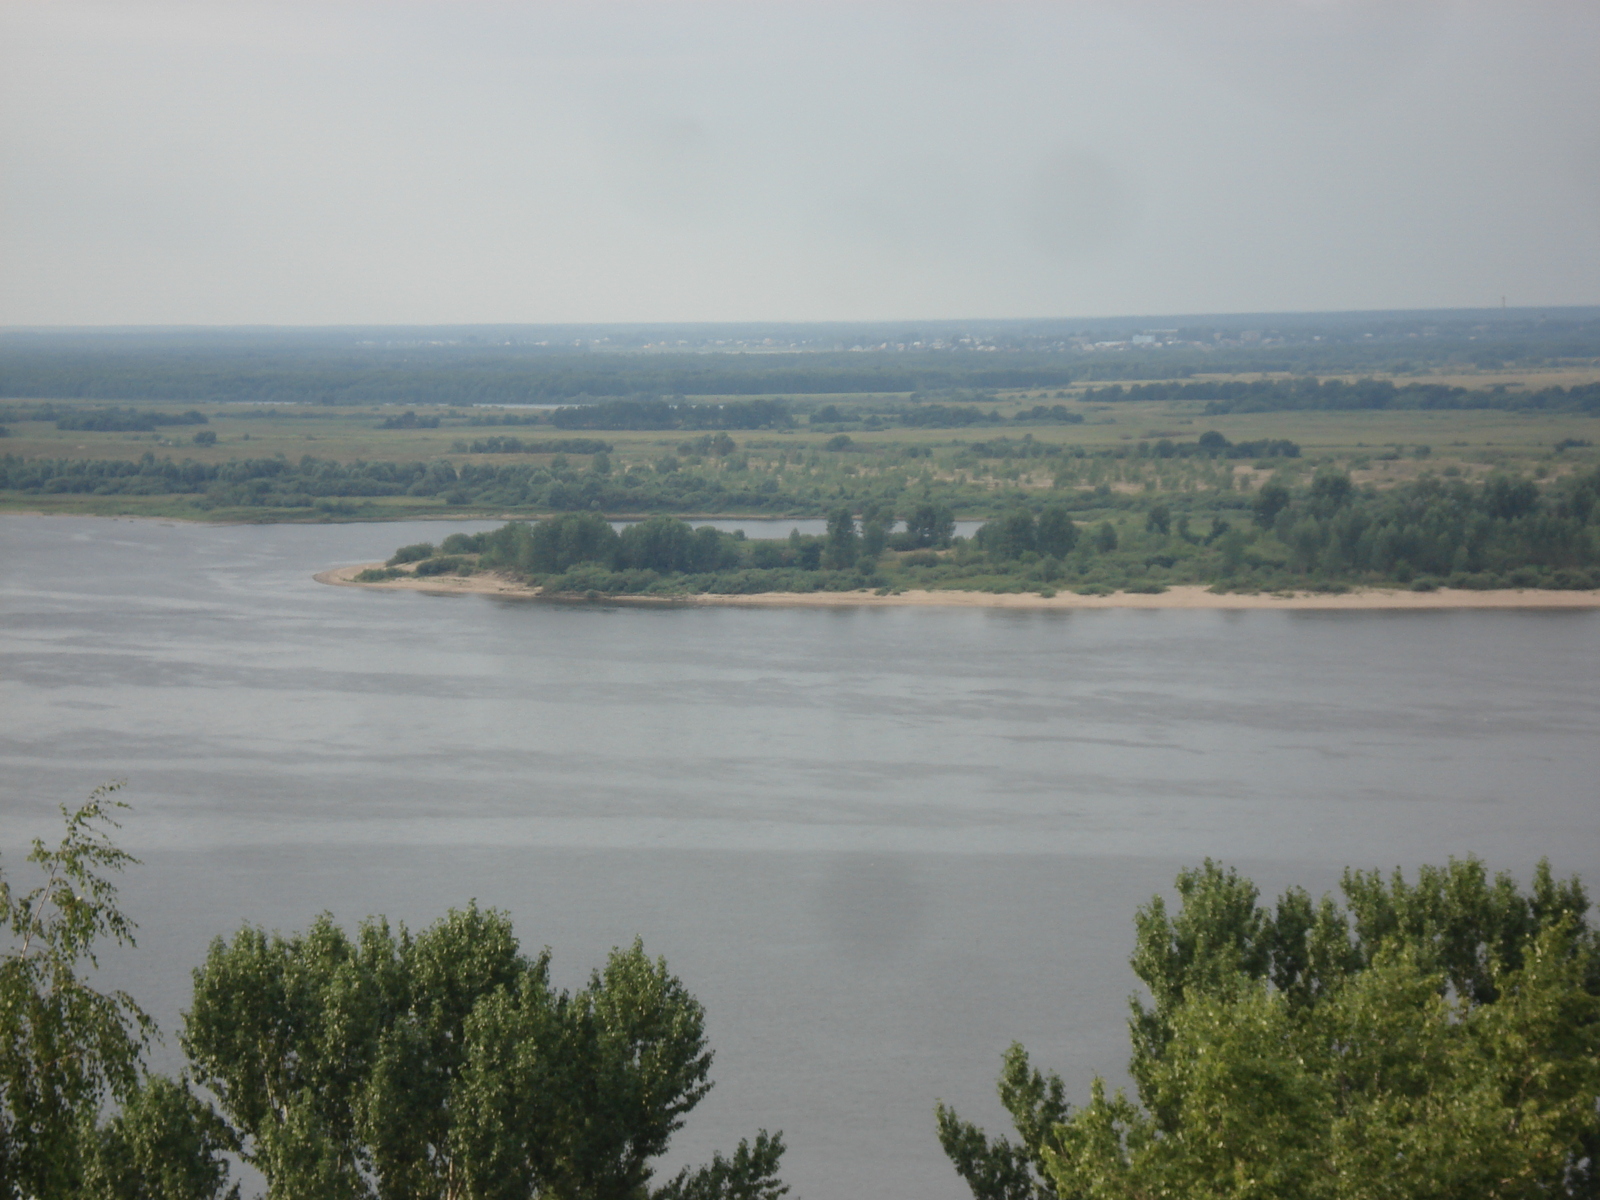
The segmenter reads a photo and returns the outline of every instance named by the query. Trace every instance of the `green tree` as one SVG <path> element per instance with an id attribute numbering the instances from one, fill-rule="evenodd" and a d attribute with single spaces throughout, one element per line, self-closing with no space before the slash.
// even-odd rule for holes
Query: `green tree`
<path id="1" fill-rule="evenodd" d="M 937 1131 L 942 1148 L 977 1200 L 1056 1200 L 1057 1193 L 1049 1175 L 1045 1152 L 1057 1127 L 1070 1118 L 1070 1106 L 1065 1102 L 1065 1086 L 1054 1072 L 1045 1075 L 1032 1068 L 1025 1049 L 1015 1042 L 1005 1053 L 998 1087 L 999 1097 L 1020 1136 L 1017 1144 L 1003 1137 L 989 1140 L 978 1126 L 963 1120 L 941 1101 L 936 1106 Z"/>
<path id="2" fill-rule="evenodd" d="M 693 530 L 688 523 L 674 517 L 659 515 L 626 527 L 620 534 L 619 561 L 620 565 L 666 572 L 688 571 L 694 562 Z"/>
<path id="3" fill-rule="evenodd" d="M 590 562 L 611 565 L 619 547 L 619 536 L 601 514 L 592 512 L 566 514 L 538 522 L 529 529 L 529 554 L 526 569 L 536 573 L 551 573 L 562 572 L 577 564 Z"/>
<path id="4" fill-rule="evenodd" d="M 395 938 L 382 922 L 366 922 L 354 943 L 325 915 L 304 934 L 287 938 L 255 928 L 242 929 L 230 942 L 214 941 L 203 966 L 195 971 L 192 1007 L 185 1015 L 181 1040 L 200 1082 L 212 1091 L 242 1140 L 243 1156 L 268 1178 L 270 1198 L 370 1196 L 365 1177 L 371 1157 L 358 1139 L 358 1108 L 386 1022 L 397 1005 L 400 986 Z"/>
<path id="5" fill-rule="evenodd" d="M 1036 548 L 1037 533 L 1034 515 L 1026 508 L 1016 508 L 997 519 L 986 523 L 980 527 L 977 537 L 978 544 L 996 558 L 1002 560 L 1013 560 Z"/>
<path id="6" fill-rule="evenodd" d="M 1060 558 L 1064 557 L 1076 547 L 1078 536 L 1078 529 L 1065 505 L 1049 504 L 1044 507 L 1039 514 L 1036 531 L 1036 542 L 1040 553 Z"/>
<path id="7" fill-rule="evenodd" d="M 355 1131 L 367 1148 L 383 1196 L 452 1196 L 462 1175 L 459 1138 L 454 1119 L 455 1096 L 467 1065 L 467 1023 L 480 1000 L 503 989 L 547 990 L 547 953 L 531 961 L 521 955 L 506 915 L 470 906 L 451 912 L 413 939 L 400 931 L 393 959 L 392 983 L 382 989 L 393 1006 L 374 1048 L 371 1070 L 357 1098 Z"/>
<path id="8" fill-rule="evenodd" d="M 1172 517 L 1170 507 L 1163 503 L 1157 503 L 1148 510 L 1146 521 L 1146 531 L 1166 537 L 1171 531 Z"/>
<path id="9" fill-rule="evenodd" d="M 533 959 L 521 954 L 505 915 L 471 906 L 455 911 L 415 937 L 372 918 L 349 940 L 326 916 L 294 938 L 246 928 L 229 943 L 217 941 L 195 981 L 195 1001 L 185 1023 L 185 1048 L 240 1133 L 243 1153 L 268 1176 L 270 1197 L 372 1197 L 400 1200 L 648 1200 L 651 1164 L 710 1086 L 703 1010 L 661 960 L 647 959 L 640 944 L 615 952 L 579 993 L 554 992 L 548 982 L 548 953 Z M 673 1183 L 685 1197 L 777 1196 L 781 1141 L 761 1135 L 755 1145 Z"/>
<path id="10" fill-rule="evenodd" d="M 104 937 L 132 946 L 134 923 L 118 908 L 116 888 L 107 876 L 137 861 L 112 843 L 109 831 L 119 827 L 112 814 L 128 806 L 110 797 L 122 784 L 98 787 L 76 811 L 62 810 L 67 830 L 54 850 L 35 839 L 28 861 L 42 868 L 43 882 L 21 894 L 0 874 L 0 917 L 10 937 L 0 969 L 0 1197 L 36 1200 L 215 1200 L 238 1193 L 227 1185 L 226 1152 L 232 1148 L 231 1136 L 213 1110 L 190 1092 L 186 1082 L 141 1074 L 140 1056 L 155 1026 L 126 992 L 97 992 L 77 976 L 81 965 L 96 966 L 95 943 Z M 111 1101 L 122 1102 L 102 1125 L 101 1115 Z"/>
<path id="11" fill-rule="evenodd" d="M 1108 521 L 1103 521 L 1096 531 L 1094 541 L 1095 549 L 1102 554 L 1114 552 L 1117 548 L 1119 543 L 1116 528 Z"/>
<path id="12" fill-rule="evenodd" d="M 42 869 L 43 881 L 21 893 L 0 875 L 0 920 L 9 938 L 0 967 L 0 1197 L 23 1196 L 48 1200 L 80 1194 L 81 1139 L 107 1099 L 132 1096 L 137 1084 L 140 1055 L 154 1027 L 148 1017 L 126 992 L 98 992 L 78 976 L 81 966 L 96 967 L 95 943 L 102 938 L 132 946 L 135 925 L 117 906 L 117 890 L 108 877 L 137 860 L 111 843 L 108 831 L 119 827 L 112 814 L 128 806 L 111 797 L 121 783 L 96 788 L 76 811 L 61 808 L 67 830 L 55 849 L 35 838 L 27 860 Z"/>
<path id="13" fill-rule="evenodd" d="M 1347 473 L 1329 468 L 1323 468 L 1317 472 L 1312 484 L 1310 497 L 1312 508 L 1320 517 L 1328 517 L 1351 501 L 1354 490 L 1352 480 Z"/>
<path id="14" fill-rule="evenodd" d="M 1254 520 L 1260 527 L 1271 529 L 1278 515 L 1290 502 L 1291 497 L 1288 488 L 1274 477 L 1263 484 L 1252 503 Z"/>
<path id="15" fill-rule="evenodd" d="M 953 513 L 948 506 L 925 500 L 915 505 L 905 516 L 907 538 L 912 548 L 947 547 L 954 533 L 955 523 Z"/>
<path id="16" fill-rule="evenodd" d="M 780 1182 L 777 1175 L 780 1160 L 785 1148 L 780 1134 L 771 1134 L 761 1131 L 752 1144 L 742 1139 L 736 1151 L 729 1159 L 714 1151 L 712 1163 L 696 1169 L 685 1168 L 674 1179 L 653 1193 L 653 1200 L 775 1200 L 788 1193 L 789 1188 Z"/>
<path id="17" fill-rule="evenodd" d="M 121 1110 L 86 1139 L 82 1196 L 87 1200 L 238 1200 L 239 1185 L 229 1186 L 225 1154 L 237 1148 L 232 1133 L 212 1108 L 193 1095 L 184 1083 L 156 1075 L 150 1076 L 124 1100 Z"/>
<path id="18" fill-rule="evenodd" d="M 1133 969 L 1149 990 L 1150 1003 L 1132 1000 L 1133 1074 L 1139 1103 L 1094 1084 L 1088 1106 L 1060 1116 L 1041 1137 L 1027 1104 L 1011 1108 L 1038 1186 L 1062 1197 L 1303 1197 L 1319 1200 L 1593 1197 L 1600 1194 L 1595 1165 L 1600 1144 L 1600 942 L 1586 924 L 1588 901 L 1577 881 L 1556 882 L 1542 863 L 1529 893 L 1470 859 L 1420 871 L 1416 882 L 1351 871 L 1342 881 L 1345 905 L 1292 888 L 1268 909 L 1250 881 L 1210 863 L 1179 875 L 1180 908 L 1170 915 L 1160 896 L 1139 911 Z M 963 1126 L 951 1161 L 972 1183 L 972 1163 L 1005 1164 L 1008 1144 Z M 973 1186 L 983 1200 L 1027 1195 Z M 941 1109 L 940 1132 L 958 1123 Z"/>
<path id="19" fill-rule="evenodd" d="M 861 560 L 868 565 L 876 564 L 881 557 L 887 545 L 891 518 L 879 516 L 863 520 L 861 535 L 860 554 Z"/>
<path id="20" fill-rule="evenodd" d="M 859 552 L 859 542 L 854 516 L 849 508 L 841 507 L 830 512 L 827 519 L 827 529 L 822 564 L 826 569 L 846 570 L 854 566 Z"/>

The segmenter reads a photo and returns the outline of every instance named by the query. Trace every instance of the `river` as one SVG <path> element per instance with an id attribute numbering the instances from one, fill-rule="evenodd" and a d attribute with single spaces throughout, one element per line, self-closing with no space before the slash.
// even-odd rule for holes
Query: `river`
<path id="1" fill-rule="evenodd" d="M 144 1001 L 169 1033 L 157 1059 L 173 1066 L 177 1015 L 206 942 L 246 921 L 290 930 L 326 909 L 347 922 L 378 911 L 418 926 L 469 898 L 508 909 L 526 946 L 553 948 L 557 981 L 577 985 L 610 947 L 641 935 L 707 1005 L 717 1085 L 674 1145 L 673 1161 L 702 1158 L 763 1126 L 786 1131 L 787 1178 L 805 1199 L 966 1196 L 932 1136 L 936 1096 L 998 1128 L 993 1082 L 1003 1048 L 1017 1038 L 1082 1097 L 1094 1072 L 1122 1078 L 1133 909 L 1205 855 L 1239 865 L 1273 895 L 1289 882 L 1332 888 L 1345 864 L 1392 869 L 1473 853 L 1524 878 L 1540 855 L 1600 885 L 1600 613 L 1589 611 L 1288 612 L 869 609 L 616 608 L 326 587 L 312 573 L 476 524 L 224 526 L 12 515 L 0 519 L 0 846 L 10 873 L 30 836 L 56 837 L 57 811 L 108 778 L 129 779 L 123 843 L 144 860 L 123 879 L 123 903 L 141 926 L 139 949 L 108 958 L 107 972 Z"/>

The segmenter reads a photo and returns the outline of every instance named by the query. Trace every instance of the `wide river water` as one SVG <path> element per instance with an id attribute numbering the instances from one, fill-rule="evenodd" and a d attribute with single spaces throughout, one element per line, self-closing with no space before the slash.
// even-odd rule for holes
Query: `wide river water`
<path id="1" fill-rule="evenodd" d="M 526 946 L 552 946 L 558 981 L 577 985 L 610 947 L 641 935 L 707 1005 L 717 1085 L 674 1145 L 673 1162 L 702 1158 L 762 1126 L 786 1131 L 786 1177 L 805 1200 L 964 1197 L 932 1133 L 935 1097 L 999 1127 L 993 1082 L 1003 1048 L 1017 1038 L 1082 1097 L 1094 1072 L 1122 1079 L 1133 909 L 1207 855 L 1241 866 L 1272 895 L 1289 883 L 1332 888 L 1345 864 L 1392 869 L 1474 853 L 1525 878 L 1540 855 L 1600 886 L 1600 613 L 1590 611 L 1286 612 L 614 607 L 381 592 L 316 584 L 312 573 L 448 533 L 444 525 L 197 526 L 97 519 L 8 517 L 0 518 L 0 841 L 9 875 L 30 836 L 58 837 L 57 808 L 112 777 L 129 779 L 123 843 L 144 860 L 123 878 L 122 901 L 141 926 L 140 946 L 107 962 L 169 1031 L 158 1060 L 174 1065 L 176 1019 L 207 941 L 248 921 L 289 930 L 327 909 L 346 922 L 380 911 L 416 926 L 471 898 L 509 910 Z"/>

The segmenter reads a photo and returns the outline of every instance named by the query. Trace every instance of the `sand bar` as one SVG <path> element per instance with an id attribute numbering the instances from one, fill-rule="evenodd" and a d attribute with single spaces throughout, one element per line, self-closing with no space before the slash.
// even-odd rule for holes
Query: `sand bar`
<path id="1" fill-rule="evenodd" d="M 889 596 L 867 592 L 766 593 L 733 595 L 639 596 L 605 597 L 607 603 L 761 606 L 922 606 L 1024 609 L 1291 609 L 1346 610 L 1500 609 L 1517 608 L 1560 609 L 1600 607 L 1600 590 L 1564 591 L 1533 589 L 1468 590 L 1444 589 L 1428 592 L 1368 588 L 1341 593 L 1218 594 L 1200 585 L 1177 585 L 1160 594 L 1116 593 L 1105 596 L 1082 596 L 1064 590 L 1052 598 L 1029 594 L 909 590 Z M 316 581 L 335 585 L 447 595 L 490 595 L 512 598 L 539 598 L 541 590 L 499 573 L 485 572 L 467 576 L 404 577 L 377 583 L 357 583 L 353 577 L 366 568 L 383 566 L 379 562 L 335 568 L 315 575 Z"/>

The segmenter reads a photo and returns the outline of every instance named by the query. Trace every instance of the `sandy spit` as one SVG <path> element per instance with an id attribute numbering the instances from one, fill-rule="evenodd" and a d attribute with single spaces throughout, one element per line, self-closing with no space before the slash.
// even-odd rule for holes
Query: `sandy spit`
<path id="1" fill-rule="evenodd" d="M 1297 609 L 1334 610 L 1539 608 L 1543 609 L 1600 608 L 1600 590 L 1570 591 L 1504 589 L 1484 591 L 1441 589 L 1431 592 L 1373 589 L 1337 594 L 1216 594 L 1199 585 L 1180 585 L 1160 594 L 1117 593 L 1107 596 L 1082 596 L 1066 591 L 1048 599 L 1035 594 L 995 594 L 978 592 L 909 590 L 899 594 L 882 596 L 865 591 L 845 593 L 768 593 L 749 595 L 698 595 L 679 597 L 608 597 L 606 603 L 760 606 L 922 606 L 1024 609 Z M 379 562 L 335 568 L 316 574 L 316 581 L 334 585 L 446 595 L 463 594 L 527 598 L 540 596 L 540 590 L 496 573 L 397 579 L 378 583 L 356 583 L 353 576 Z"/>

